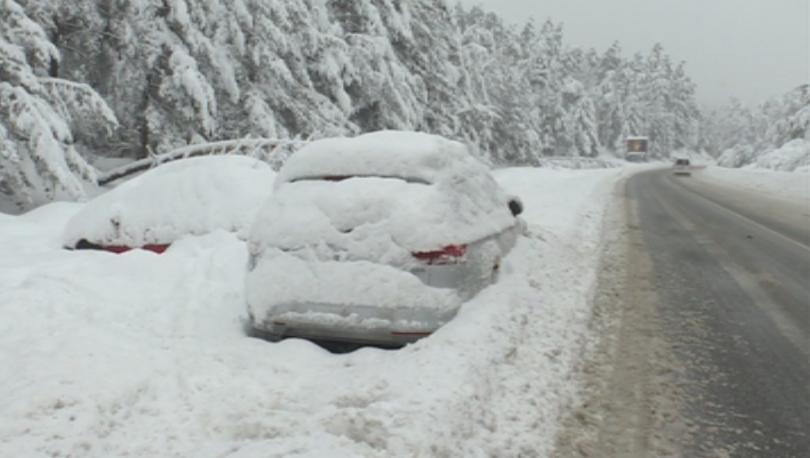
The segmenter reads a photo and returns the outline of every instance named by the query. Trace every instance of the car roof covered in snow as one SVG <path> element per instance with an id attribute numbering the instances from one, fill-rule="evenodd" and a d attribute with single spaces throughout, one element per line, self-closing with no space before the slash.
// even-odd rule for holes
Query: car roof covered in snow
<path id="1" fill-rule="evenodd" d="M 372 176 L 401 177 L 409 180 L 433 183 L 440 179 L 445 171 L 454 169 L 464 163 L 478 162 L 468 152 L 463 144 L 440 136 L 416 132 L 394 131 L 379 131 L 350 138 L 333 138 L 314 141 L 291 156 L 280 171 L 276 187 L 288 182 L 304 179 L 345 176 Z"/>
<path id="2" fill-rule="evenodd" d="M 140 247 L 149 244 L 166 244 L 186 235 L 198 235 L 221 229 L 245 236 L 257 211 L 271 193 L 275 174 L 268 164 L 243 156 L 208 156 L 180 160 L 161 165 L 91 200 L 67 223 L 63 236 L 64 247 L 73 247 L 83 239 L 98 245 Z"/>
<path id="3" fill-rule="evenodd" d="M 347 249 L 378 250 L 377 254 L 367 253 L 368 258 L 382 257 L 387 253 L 434 249 L 450 244 L 469 243 L 500 232 L 517 223 L 508 206 L 508 197 L 494 179 L 486 166 L 471 156 L 462 144 L 431 135 L 393 132 L 382 132 L 349 139 L 321 140 L 294 154 L 280 172 L 274 195 L 259 213 L 250 236 L 252 252 L 257 252 L 267 245 L 288 249 L 323 244 Z M 338 180 L 318 179 L 337 176 Z"/>

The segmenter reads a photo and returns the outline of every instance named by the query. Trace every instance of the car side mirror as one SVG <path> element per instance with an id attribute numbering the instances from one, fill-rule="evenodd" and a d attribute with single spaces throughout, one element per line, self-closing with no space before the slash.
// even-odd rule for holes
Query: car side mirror
<path id="1" fill-rule="evenodd" d="M 522 201 L 518 197 L 514 196 L 509 198 L 508 205 L 512 215 L 516 217 L 522 213 L 524 209 Z"/>

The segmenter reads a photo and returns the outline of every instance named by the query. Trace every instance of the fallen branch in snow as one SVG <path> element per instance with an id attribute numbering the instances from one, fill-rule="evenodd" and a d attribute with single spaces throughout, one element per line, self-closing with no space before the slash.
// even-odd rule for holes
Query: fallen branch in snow
<path id="1" fill-rule="evenodd" d="M 294 139 L 290 140 L 260 138 L 256 139 L 248 138 L 190 145 L 163 154 L 151 156 L 108 171 L 100 175 L 98 179 L 98 185 L 103 186 L 120 179 L 152 168 L 164 163 L 191 157 L 210 155 L 221 155 L 232 154 L 250 156 L 268 162 L 284 147 L 300 147 L 307 141 Z"/>

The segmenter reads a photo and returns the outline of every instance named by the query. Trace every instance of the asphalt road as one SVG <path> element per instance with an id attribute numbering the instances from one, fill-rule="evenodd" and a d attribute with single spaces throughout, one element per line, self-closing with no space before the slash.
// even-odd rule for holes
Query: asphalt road
<path id="1" fill-rule="evenodd" d="M 650 259 L 650 283 L 655 295 L 655 308 L 660 330 L 679 364 L 675 380 L 682 394 L 678 411 L 688 426 L 688 433 L 676 440 L 683 456 L 810 457 L 810 205 L 796 205 L 714 185 L 695 171 L 692 176 L 675 176 L 667 169 L 636 174 L 626 182 L 626 199 L 633 208 L 631 226 L 637 227 L 640 241 L 635 249 Z"/>

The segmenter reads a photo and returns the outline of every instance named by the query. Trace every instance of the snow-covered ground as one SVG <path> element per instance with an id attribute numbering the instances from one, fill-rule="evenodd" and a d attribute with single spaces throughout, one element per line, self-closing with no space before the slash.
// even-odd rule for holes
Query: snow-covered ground
<path id="1" fill-rule="evenodd" d="M 810 140 L 798 138 L 788 142 L 782 146 L 767 152 L 757 157 L 755 162 L 749 166 L 754 167 L 773 170 L 785 171 L 810 172 Z"/>
<path id="2" fill-rule="evenodd" d="M 717 163 L 722 166 L 729 167 L 743 167 L 747 169 L 763 169 L 788 172 L 793 171 L 806 173 L 810 172 L 810 139 L 796 138 L 784 144 L 780 147 L 763 150 L 754 145 L 742 143 L 728 149 L 718 158 Z"/>
<path id="3" fill-rule="evenodd" d="M 806 205 L 810 205 L 810 173 L 783 172 L 753 168 L 733 169 L 721 167 L 708 167 L 697 172 L 693 177 L 731 187 L 736 187 L 768 197 L 796 202 Z"/>
<path id="4" fill-rule="evenodd" d="M 166 457 L 543 456 L 551 449 L 560 416 L 578 389 L 573 369 L 589 336 L 587 332 L 604 209 L 622 169 L 576 171 L 519 168 L 496 171 L 496 177 L 508 191 L 523 198 L 530 231 L 507 258 L 500 281 L 463 306 L 457 318 L 430 337 L 396 352 L 367 348 L 345 355 L 334 355 L 306 341 L 293 339 L 274 344 L 243 336 L 246 245 L 233 234 L 223 231 L 178 240 L 163 256 L 139 250 L 120 255 L 103 252 L 61 250 L 62 228 L 82 204 L 52 204 L 21 216 L 0 217 L 0 456 Z"/>

